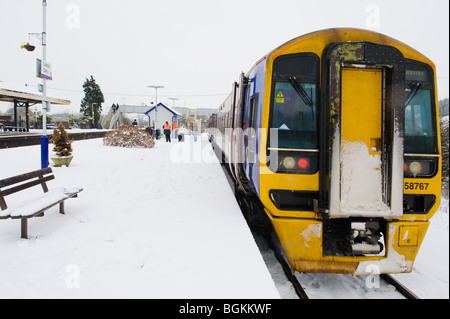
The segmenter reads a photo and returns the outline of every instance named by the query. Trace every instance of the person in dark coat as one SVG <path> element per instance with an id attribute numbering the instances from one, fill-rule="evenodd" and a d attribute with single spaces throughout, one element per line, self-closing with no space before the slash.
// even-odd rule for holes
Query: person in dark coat
<path id="1" fill-rule="evenodd" d="M 166 137 L 166 142 L 171 142 L 170 135 L 171 131 L 170 133 L 170 123 L 169 125 L 167 121 L 165 121 L 167 122 L 163 125 L 164 133 Z"/>

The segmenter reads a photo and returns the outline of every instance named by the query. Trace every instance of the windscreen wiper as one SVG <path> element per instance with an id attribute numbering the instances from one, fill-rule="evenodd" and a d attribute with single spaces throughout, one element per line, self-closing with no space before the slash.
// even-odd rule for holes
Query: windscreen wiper
<path id="1" fill-rule="evenodd" d="M 314 104 L 312 100 L 308 95 L 301 85 L 298 84 L 296 77 L 289 77 L 289 81 L 290 83 L 301 98 L 304 103 L 309 106 L 312 107 Z"/>
<path id="2" fill-rule="evenodd" d="M 421 91 L 420 89 L 421 83 L 419 82 L 414 82 L 410 84 L 411 89 L 410 91 L 407 95 L 405 99 L 405 106 L 408 106 L 409 104 L 417 94 Z"/>

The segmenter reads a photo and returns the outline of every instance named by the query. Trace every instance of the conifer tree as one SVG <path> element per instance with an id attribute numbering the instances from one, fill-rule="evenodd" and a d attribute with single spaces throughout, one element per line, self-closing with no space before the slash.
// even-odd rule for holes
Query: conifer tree
<path id="1" fill-rule="evenodd" d="M 83 88 L 85 95 L 81 102 L 80 108 L 80 112 L 85 116 L 93 117 L 93 121 L 96 127 L 99 121 L 102 108 L 101 103 L 105 102 L 104 101 L 104 97 L 99 85 L 95 81 L 95 80 L 91 74 L 90 79 L 86 78 L 86 79 L 83 85 Z"/>
<path id="2" fill-rule="evenodd" d="M 57 130 L 56 127 L 53 131 L 53 136 L 51 142 L 55 145 L 53 149 L 57 156 L 70 156 L 73 150 L 71 145 L 73 141 L 69 139 L 68 133 L 67 133 L 63 124 L 59 124 Z"/>

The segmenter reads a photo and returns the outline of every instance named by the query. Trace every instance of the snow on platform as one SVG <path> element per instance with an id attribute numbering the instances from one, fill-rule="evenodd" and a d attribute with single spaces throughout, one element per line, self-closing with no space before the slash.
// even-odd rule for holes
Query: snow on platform
<path id="1" fill-rule="evenodd" d="M 278 292 L 235 200 L 232 192 L 206 138 L 195 143 L 187 135 L 185 143 L 158 141 L 154 149 L 131 149 L 103 146 L 102 139 L 73 142 L 74 158 L 70 167 L 53 167 L 56 179 L 48 183 L 50 188 L 81 185 L 85 190 L 75 199 L 66 201 L 66 215 L 59 215 L 57 207 L 49 210 L 43 218 L 34 218 L 29 221 L 29 240 L 20 239 L 20 220 L 0 220 L 0 298 L 279 298 Z M 40 145 L 0 150 L 0 179 L 40 168 Z"/>

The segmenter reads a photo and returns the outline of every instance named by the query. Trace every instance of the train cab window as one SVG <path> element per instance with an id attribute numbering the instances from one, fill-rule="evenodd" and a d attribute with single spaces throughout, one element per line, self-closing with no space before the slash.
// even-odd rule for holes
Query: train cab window
<path id="1" fill-rule="evenodd" d="M 300 174 L 312 174 L 318 171 L 318 128 L 317 103 L 319 91 L 318 87 L 319 75 L 319 58 L 313 53 L 301 53 L 281 56 L 275 59 L 273 69 L 270 116 L 269 117 L 269 131 L 267 152 L 269 160 L 268 168 L 277 173 Z"/>
<path id="2" fill-rule="evenodd" d="M 407 63 L 406 72 L 405 105 L 405 153 L 420 154 L 437 154 L 436 146 L 435 111 L 433 106 L 434 96 L 434 89 L 432 85 L 430 72 L 425 66 L 421 66 L 421 63 Z"/>
<path id="3" fill-rule="evenodd" d="M 270 139 L 270 148 L 289 149 L 318 149 L 317 128 L 317 109 L 316 104 L 317 98 L 318 72 L 319 64 L 318 59 L 315 55 L 309 54 L 295 54 L 278 57 L 274 63 L 274 68 L 272 92 L 270 123 L 270 128 L 277 131 L 278 140 Z"/>
<path id="4" fill-rule="evenodd" d="M 405 108 L 405 153 L 417 153 L 430 154 L 434 153 L 433 132 L 433 125 L 431 109 L 431 105 L 430 90 L 423 90 L 415 95 Z"/>
<path id="5" fill-rule="evenodd" d="M 406 62 L 405 93 L 405 127 L 404 154 L 405 158 L 404 171 L 404 177 L 412 178 L 419 177 L 425 178 L 434 176 L 438 168 L 438 157 L 436 119 L 435 108 L 433 79 L 434 77 L 431 69 L 425 64 L 410 60 Z"/>

